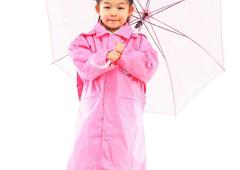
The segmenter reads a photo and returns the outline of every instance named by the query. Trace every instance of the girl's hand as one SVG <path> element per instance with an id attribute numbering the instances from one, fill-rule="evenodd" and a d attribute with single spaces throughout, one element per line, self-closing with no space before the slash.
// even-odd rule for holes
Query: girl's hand
<path id="1" fill-rule="evenodd" d="M 119 43 L 117 43 L 116 41 L 116 46 L 114 50 L 113 50 L 107 54 L 107 60 L 111 60 L 113 64 L 117 64 L 117 59 L 118 61 L 121 57 L 121 54 L 123 51 L 125 47 L 126 46 L 122 43 L 117 42 Z"/>
<path id="2" fill-rule="evenodd" d="M 121 54 L 123 51 L 125 47 L 126 46 L 122 43 L 118 42 L 116 44 L 115 51 L 119 52 Z"/>
<path id="3" fill-rule="evenodd" d="M 113 63 L 119 59 L 120 59 L 121 55 L 120 53 L 114 50 L 110 51 L 107 55 L 107 60 L 111 60 Z"/>

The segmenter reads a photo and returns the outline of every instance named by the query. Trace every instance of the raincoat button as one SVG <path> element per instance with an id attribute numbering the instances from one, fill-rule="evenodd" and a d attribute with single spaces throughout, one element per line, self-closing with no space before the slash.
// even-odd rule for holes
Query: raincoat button
<path id="1" fill-rule="evenodd" d="M 148 68 L 152 68 L 152 64 L 149 60 L 146 64 L 146 65 Z"/>
<path id="2" fill-rule="evenodd" d="M 108 140 L 108 137 L 106 136 L 105 135 L 104 140 Z"/>

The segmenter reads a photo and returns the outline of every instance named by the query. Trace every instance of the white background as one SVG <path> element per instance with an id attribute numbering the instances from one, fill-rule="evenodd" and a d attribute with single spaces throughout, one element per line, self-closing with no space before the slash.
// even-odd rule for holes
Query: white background
<path id="1" fill-rule="evenodd" d="M 73 139 L 77 114 L 77 98 L 75 83 L 55 66 L 50 65 L 51 49 L 49 29 L 45 1 L 33 0 L 10 0 L 1 2 L 0 7 L 0 170 L 65 170 L 66 165 Z M 226 72 L 221 74 L 198 94 L 180 113 L 177 118 L 171 116 L 144 114 L 145 124 L 145 131 L 148 165 L 148 170 L 240 170 L 240 104 L 239 100 L 240 92 L 239 88 L 240 60 L 239 44 L 240 34 L 240 25 L 238 17 L 240 6 L 237 1 L 225 0 L 222 3 L 223 40 Z"/>

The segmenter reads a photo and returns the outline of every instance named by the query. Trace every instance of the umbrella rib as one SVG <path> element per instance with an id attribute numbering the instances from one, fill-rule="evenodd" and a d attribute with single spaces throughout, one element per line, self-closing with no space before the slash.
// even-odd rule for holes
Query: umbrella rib
<path id="1" fill-rule="evenodd" d="M 139 20 L 140 20 L 140 18 L 136 16 L 132 15 L 132 17 L 136 18 L 135 19 L 131 21 L 130 20 L 130 24 L 134 23 Z"/>
<path id="2" fill-rule="evenodd" d="M 140 2 L 138 1 L 140 0 L 136 0 L 141 8 L 142 10 L 143 12 L 144 10 L 144 9 Z M 137 8 L 135 2 L 134 4 L 137 10 Z"/>
<path id="3" fill-rule="evenodd" d="M 159 43 L 159 47 L 158 45 L 155 41 L 145 22 L 143 22 L 145 27 L 146 27 L 147 30 L 154 42 L 157 46 L 161 53 L 163 57 L 165 62 L 166 62 L 166 64 L 168 71 L 169 76 L 171 84 L 172 93 L 173 101 L 174 110 L 175 116 L 177 112 L 176 111 L 176 107 L 175 94 L 173 85 L 173 81 L 172 76 L 171 74 L 169 65 L 164 53 L 161 47 L 161 45 L 156 35 L 156 33 L 153 28 L 152 26 L 153 32 L 154 32 L 157 39 Z"/>
<path id="4" fill-rule="evenodd" d="M 173 31 L 158 25 L 145 20 L 144 22 L 146 22 L 153 25 L 163 29 L 167 31 L 171 32 L 184 37 L 190 40 L 191 41 L 200 48 L 208 54 L 224 71 L 225 69 L 214 57 L 211 53 L 200 44 L 196 41 L 194 40 L 190 37 L 176 29 L 175 28 L 168 25 L 158 20 L 156 21 L 158 21 L 166 26 L 167 26 L 176 31 L 178 32 L 175 32 Z M 151 18 L 155 19 L 152 17 L 151 17 Z"/>
<path id="5" fill-rule="evenodd" d="M 183 35 L 180 31 L 169 25 L 159 20 L 154 17 L 151 16 L 151 18 L 164 25 L 172 29 L 173 30 L 175 30 L 173 31 L 168 30 L 171 32 L 175 33 L 179 35 Z M 156 25 L 157 27 L 157 24 L 153 24 Z M 176 31 L 177 32 L 173 32 L 175 31 Z"/>
<path id="6" fill-rule="evenodd" d="M 130 16 L 136 18 L 138 19 L 142 19 L 141 18 L 134 15 Z"/>
<path id="7" fill-rule="evenodd" d="M 150 31 L 147 26 L 145 22 L 143 22 L 144 25 L 146 29 L 151 37 L 153 41 L 157 47 L 158 49 L 164 57 L 165 57 L 165 56 L 162 49 L 161 45 L 157 43 Z"/>
<path id="8" fill-rule="evenodd" d="M 66 55 L 52 62 L 51 65 L 54 64 L 68 56 L 70 55 L 68 54 L 66 54 Z"/>
<path id="9" fill-rule="evenodd" d="M 146 21 L 146 20 L 144 22 L 146 22 L 157 27 L 161 28 L 161 29 L 164 29 L 164 30 L 174 33 L 174 34 L 177 34 L 183 36 L 183 34 L 177 30 L 174 29 L 175 31 L 168 29 L 156 24 L 155 24 L 149 21 Z M 175 32 L 175 31 L 177 31 Z M 167 25 L 166 25 L 167 26 Z M 170 27 L 171 28 L 171 27 Z"/>
<path id="10" fill-rule="evenodd" d="M 136 6 L 135 2 L 134 5 L 138 14 L 140 18 L 138 19 L 140 19 L 135 26 L 135 28 L 139 28 L 139 31 L 141 29 L 142 25 L 143 21 L 142 23 L 143 19 L 137 7 Z"/>
<path id="11" fill-rule="evenodd" d="M 224 71 L 225 69 L 214 57 L 211 53 L 200 44 L 199 43 L 188 36 L 184 34 L 183 35 L 183 36 L 190 40 L 194 43 L 209 55 Z"/>
<path id="12" fill-rule="evenodd" d="M 182 0 L 171 4 L 169 4 L 156 10 L 150 13 L 152 14 L 150 16 L 156 15 L 157 14 L 168 9 L 177 5 L 186 0 Z"/>
<path id="13" fill-rule="evenodd" d="M 224 71 L 225 69 L 214 57 L 209 51 L 196 41 L 192 38 L 185 34 L 173 27 L 153 17 L 150 17 L 156 20 L 162 24 L 166 26 L 171 28 L 172 29 L 176 31 L 176 32 L 169 30 L 156 24 L 150 23 L 153 25 L 163 29 L 179 35 L 184 37 L 190 40 L 191 41 L 200 48 L 208 54 Z M 147 22 L 149 21 L 144 21 Z"/>
<path id="14" fill-rule="evenodd" d="M 160 8 L 153 11 L 152 11 L 150 16 L 157 14 L 170 8 L 176 5 L 176 3 L 171 3 L 173 4 L 169 4 Z"/>
<path id="15" fill-rule="evenodd" d="M 133 14 L 134 13 L 141 13 L 143 15 L 145 13 L 140 11 L 134 10 Z"/>
<path id="16" fill-rule="evenodd" d="M 145 8 L 145 11 L 148 11 L 149 10 L 150 0 L 147 0 Z"/>
<path id="17" fill-rule="evenodd" d="M 142 18 L 140 13 L 141 13 L 138 9 L 135 3 L 134 4 L 135 8 L 140 18 Z M 143 11 L 144 11 L 144 10 L 140 3 L 139 3 Z M 139 2 L 138 0 L 136 1 Z"/>
<path id="18" fill-rule="evenodd" d="M 151 23 L 150 25 L 152 30 L 155 36 L 155 38 L 156 38 L 158 43 L 161 48 L 163 56 L 165 57 L 165 54 L 164 53 L 160 42 L 154 29 Z"/>
<path id="19" fill-rule="evenodd" d="M 130 25 L 133 25 L 138 23 L 138 21 L 134 21 L 136 22 L 131 22 Z"/>

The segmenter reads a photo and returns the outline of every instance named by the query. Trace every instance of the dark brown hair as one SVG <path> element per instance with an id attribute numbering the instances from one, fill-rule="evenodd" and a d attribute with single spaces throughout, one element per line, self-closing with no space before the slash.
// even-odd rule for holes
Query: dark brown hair
<path id="1" fill-rule="evenodd" d="M 128 0 L 130 6 L 133 4 L 133 0 Z M 97 4 L 99 4 L 101 0 L 96 0 Z"/>

